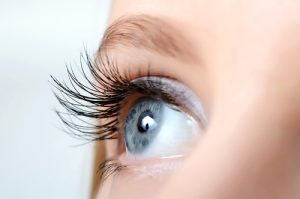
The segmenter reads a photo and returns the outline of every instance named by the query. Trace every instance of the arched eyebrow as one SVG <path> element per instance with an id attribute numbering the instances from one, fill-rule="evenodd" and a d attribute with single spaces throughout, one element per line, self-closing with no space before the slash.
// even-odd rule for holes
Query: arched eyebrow
<path id="1" fill-rule="evenodd" d="M 188 41 L 182 34 L 179 30 L 162 18 L 155 17 L 147 15 L 134 15 L 132 16 L 124 16 L 118 19 L 109 26 L 105 32 L 102 41 L 98 51 L 100 55 L 102 51 L 106 51 L 120 48 L 121 47 L 132 47 L 138 49 L 142 49 L 181 59 L 190 60 L 193 55 L 192 45 Z"/>

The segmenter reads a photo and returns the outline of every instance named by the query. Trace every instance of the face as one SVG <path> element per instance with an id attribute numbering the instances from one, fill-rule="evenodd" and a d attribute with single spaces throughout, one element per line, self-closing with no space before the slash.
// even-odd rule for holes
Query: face
<path id="1" fill-rule="evenodd" d="M 267 198 L 300 198 L 300 30 L 300 1 L 290 0 L 259 1 L 255 0 L 202 1 L 190 0 L 132 0 L 128 1 L 116 0 L 113 6 L 109 27 L 97 54 L 97 62 L 102 68 L 99 73 L 101 91 L 106 93 L 105 97 L 121 101 L 115 115 L 108 111 L 101 123 L 109 127 L 108 122 L 116 122 L 117 127 L 111 135 L 103 130 L 98 133 L 103 138 L 116 138 L 105 141 L 106 157 L 112 159 L 101 166 L 105 169 L 105 179 L 99 189 L 98 198 Z M 107 89 L 104 79 L 113 82 L 111 90 Z M 102 106 L 101 111 L 112 110 L 113 106 Z M 112 70 L 109 75 L 102 69 L 105 65 Z M 126 84 L 121 83 L 116 80 L 119 75 Z"/>

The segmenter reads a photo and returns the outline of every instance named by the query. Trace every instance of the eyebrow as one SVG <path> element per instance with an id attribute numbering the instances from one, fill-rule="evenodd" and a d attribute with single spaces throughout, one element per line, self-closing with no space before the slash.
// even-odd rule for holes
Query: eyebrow
<path id="1" fill-rule="evenodd" d="M 102 51 L 106 51 L 120 48 L 121 47 L 131 47 L 139 49 L 143 49 L 179 59 L 190 59 L 192 55 L 191 45 L 178 29 L 177 29 L 165 20 L 164 19 L 147 15 L 135 15 L 131 16 L 124 16 L 118 19 L 109 26 L 105 32 L 100 46 L 98 52 L 100 55 Z"/>

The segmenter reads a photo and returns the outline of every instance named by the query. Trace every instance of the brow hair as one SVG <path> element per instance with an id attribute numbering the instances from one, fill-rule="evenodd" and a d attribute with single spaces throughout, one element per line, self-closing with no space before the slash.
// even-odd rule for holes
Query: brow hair
<path id="1" fill-rule="evenodd" d="M 108 28 L 105 33 L 98 51 L 99 52 L 117 48 L 121 46 L 138 48 L 142 48 L 148 50 L 175 57 L 185 57 L 190 53 L 186 46 L 189 46 L 184 38 L 177 29 L 163 19 L 147 15 L 134 15 L 132 16 L 124 16 L 118 19 L 113 23 Z"/>

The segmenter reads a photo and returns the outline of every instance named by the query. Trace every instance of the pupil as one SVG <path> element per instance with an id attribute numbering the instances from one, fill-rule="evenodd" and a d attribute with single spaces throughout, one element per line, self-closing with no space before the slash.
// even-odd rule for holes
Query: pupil
<path id="1" fill-rule="evenodd" d="M 153 129 L 154 127 L 155 129 L 156 123 L 154 119 L 153 120 L 153 115 L 151 111 L 149 110 L 145 110 L 147 111 L 142 112 L 140 116 L 139 117 L 137 125 L 137 127 L 140 133 L 146 133 L 148 131 Z"/>

